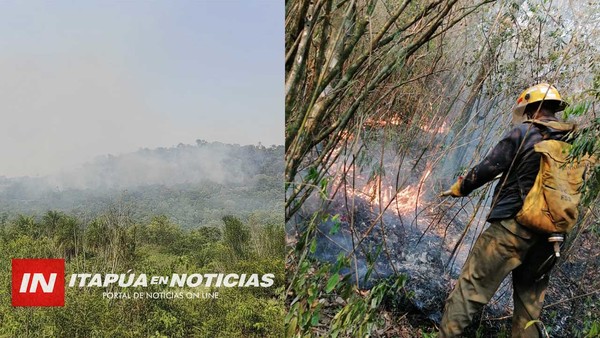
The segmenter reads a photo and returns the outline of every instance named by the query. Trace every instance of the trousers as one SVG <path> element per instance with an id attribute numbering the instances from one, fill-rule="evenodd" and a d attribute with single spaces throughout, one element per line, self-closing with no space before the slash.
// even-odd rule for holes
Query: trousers
<path id="1" fill-rule="evenodd" d="M 506 276 L 512 272 L 512 279 L 514 308 L 512 320 L 512 338 L 526 338 L 541 337 L 542 331 L 538 323 L 525 328 L 528 322 L 539 319 L 548 282 L 548 272 L 555 262 L 552 244 L 547 241 L 547 237 L 529 231 L 511 219 L 491 223 L 489 227 L 477 239 L 464 265 L 455 287 L 447 299 L 440 327 L 439 336 L 443 338 L 459 336 L 471 322 L 473 318 L 492 297 Z"/>

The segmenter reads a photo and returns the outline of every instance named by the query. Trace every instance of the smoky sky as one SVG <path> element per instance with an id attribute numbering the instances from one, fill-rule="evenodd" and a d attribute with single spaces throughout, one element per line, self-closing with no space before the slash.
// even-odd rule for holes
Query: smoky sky
<path id="1" fill-rule="evenodd" d="M 168 147 L 179 143 L 193 144 L 196 139 L 242 144 L 283 144 L 283 3 L 274 1 L 240 1 L 176 1 L 152 2 L 144 1 L 26 2 L 0 1 L 0 176 L 41 176 L 72 169 L 100 155 L 128 153 L 141 148 Z"/>

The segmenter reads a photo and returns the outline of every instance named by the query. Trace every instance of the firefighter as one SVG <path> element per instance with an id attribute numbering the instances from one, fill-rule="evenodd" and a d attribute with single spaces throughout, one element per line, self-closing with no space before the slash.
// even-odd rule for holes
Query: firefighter
<path id="1" fill-rule="evenodd" d="M 574 125 L 557 121 L 555 113 L 564 109 L 566 105 L 556 88 L 546 83 L 540 83 L 522 92 L 513 111 L 513 120 L 518 122 L 491 151 L 484 160 L 469 171 L 464 177 L 460 177 L 450 189 L 442 193 L 441 196 L 463 197 L 502 174 L 495 189 L 490 212 L 487 219 L 490 225 L 479 237 L 470 252 L 455 286 L 447 300 L 439 332 L 441 337 L 457 337 L 469 325 L 473 318 L 492 297 L 506 276 L 512 272 L 514 310 L 512 321 L 512 337 L 540 337 L 542 332 L 539 324 L 531 325 L 526 329 L 527 323 L 539 319 L 548 282 L 548 272 L 554 262 L 548 262 L 549 257 L 553 257 L 553 245 L 546 240 L 548 236 L 533 232 L 517 223 L 514 218 L 521 208 L 525 197 L 533 185 L 540 166 L 540 154 L 535 152 L 532 146 L 544 139 L 560 139 L 573 129 Z M 551 128 L 524 122 L 528 118 L 550 123 Z"/>

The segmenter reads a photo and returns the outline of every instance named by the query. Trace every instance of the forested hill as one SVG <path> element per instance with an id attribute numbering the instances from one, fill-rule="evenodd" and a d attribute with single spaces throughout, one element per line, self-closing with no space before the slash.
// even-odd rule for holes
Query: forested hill
<path id="1" fill-rule="evenodd" d="M 222 216 L 229 214 L 264 217 L 266 222 L 276 222 L 282 209 L 283 193 L 283 146 L 235 145 L 198 140 L 195 145 L 180 144 L 171 148 L 142 149 L 135 152 L 116 156 L 110 155 L 99 157 L 77 169 L 55 175 L 40 177 L 0 178 L 0 215 L 10 216 L 18 213 L 31 214 L 40 214 L 48 210 L 60 210 L 92 217 L 112 206 L 126 207 L 134 216 L 144 219 L 157 214 L 165 214 L 185 228 L 219 223 Z"/>

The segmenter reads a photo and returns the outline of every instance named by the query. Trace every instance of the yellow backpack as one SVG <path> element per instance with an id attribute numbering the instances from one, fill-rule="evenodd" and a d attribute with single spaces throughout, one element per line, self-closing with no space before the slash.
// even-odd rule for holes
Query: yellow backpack
<path id="1" fill-rule="evenodd" d="M 516 216 L 516 221 L 534 231 L 548 233 L 568 233 L 578 220 L 578 206 L 580 199 L 584 176 L 588 167 L 594 163 L 593 159 L 587 156 L 577 161 L 568 161 L 571 144 L 557 140 L 544 140 L 534 145 L 534 150 L 541 154 L 540 168 L 533 186 L 525 198 L 522 208 Z M 557 122 L 545 122 L 534 120 L 528 122 L 562 130 L 573 130 L 574 126 L 569 124 Z"/>

